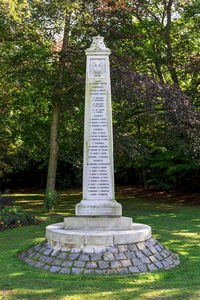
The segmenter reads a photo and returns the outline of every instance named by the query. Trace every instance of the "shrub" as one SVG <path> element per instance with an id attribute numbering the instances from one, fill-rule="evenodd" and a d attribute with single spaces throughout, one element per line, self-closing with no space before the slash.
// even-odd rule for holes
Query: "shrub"
<path id="1" fill-rule="evenodd" d="M 21 227 L 21 226 L 33 224 L 38 224 L 39 222 L 37 216 L 33 216 L 23 211 L 22 208 L 15 206 L 13 207 L 6 207 L 1 210 L 0 211 L 0 230 L 5 230 L 9 228 Z"/>
<path id="2" fill-rule="evenodd" d="M 50 211 L 54 209 L 54 205 L 56 204 L 57 196 L 57 192 L 54 190 L 49 189 L 51 188 L 47 188 L 45 196 L 45 206 L 48 211 Z"/>

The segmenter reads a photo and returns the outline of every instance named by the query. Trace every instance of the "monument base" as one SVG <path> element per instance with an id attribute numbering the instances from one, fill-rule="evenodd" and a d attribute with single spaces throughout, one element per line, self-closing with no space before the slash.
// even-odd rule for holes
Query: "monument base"
<path id="1" fill-rule="evenodd" d="M 143 224 L 132 223 L 132 229 L 126 230 L 117 230 L 119 229 L 105 230 L 99 229 L 91 230 L 92 218 L 89 220 L 80 218 L 81 222 L 85 222 L 87 229 L 82 230 L 68 229 L 64 229 L 64 223 L 54 224 L 47 227 L 47 240 L 39 244 L 20 254 L 19 258 L 29 265 L 52 273 L 69 274 L 121 274 L 142 273 L 172 268 L 176 266 L 180 263 L 179 256 L 166 249 L 166 248 L 151 236 L 151 227 Z M 122 218 L 121 222 L 128 226 L 129 218 Z M 73 218 L 68 218 L 72 220 L 72 227 L 76 227 L 76 220 L 73 224 Z M 65 220 L 65 226 L 68 227 L 70 222 Z M 111 220 L 108 217 L 107 221 Z"/>
<path id="2" fill-rule="evenodd" d="M 76 205 L 75 210 L 76 216 L 121 216 L 122 214 L 122 206 L 115 200 L 104 201 L 96 200 L 93 201 L 89 200 L 82 200 L 81 202 Z"/>

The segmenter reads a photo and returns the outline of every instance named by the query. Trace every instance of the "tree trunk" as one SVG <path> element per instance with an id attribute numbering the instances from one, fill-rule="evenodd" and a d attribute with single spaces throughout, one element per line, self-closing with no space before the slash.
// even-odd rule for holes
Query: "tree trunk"
<path id="1" fill-rule="evenodd" d="M 155 62 L 156 69 L 158 77 L 161 82 L 165 83 L 165 80 L 161 70 L 161 65 L 157 62 Z"/>
<path id="2" fill-rule="evenodd" d="M 48 209 L 47 200 L 48 202 L 47 195 L 47 191 L 53 192 L 55 191 L 56 177 L 57 164 L 59 148 L 58 143 L 58 128 L 60 113 L 62 99 L 63 79 L 66 60 L 66 56 L 68 47 L 69 34 L 70 28 L 70 24 L 71 12 L 68 11 L 66 12 L 64 29 L 63 44 L 62 49 L 60 53 L 59 65 L 58 70 L 57 85 L 55 91 L 55 101 L 53 107 L 52 120 L 51 124 L 50 137 L 50 153 L 49 158 L 48 171 L 46 189 L 44 205 L 46 209 Z"/>
<path id="3" fill-rule="evenodd" d="M 167 16 L 167 22 L 166 27 L 165 36 L 167 47 L 167 66 L 171 75 L 172 80 L 174 84 L 178 86 L 179 85 L 176 70 L 174 65 L 174 61 L 172 49 L 171 40 L 171 10 L 173 2 L 173 0 L 169 0 L 167 5 L 166 1 L 164 1 L 165 8 Z"/>

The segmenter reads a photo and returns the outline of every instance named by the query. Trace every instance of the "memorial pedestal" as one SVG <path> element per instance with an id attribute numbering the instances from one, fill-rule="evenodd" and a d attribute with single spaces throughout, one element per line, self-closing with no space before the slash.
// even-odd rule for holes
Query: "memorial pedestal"
<path id="1" fill-rule="evenodd" d="M 121 204 L 114 200 L 115 201 L 91 201 L 83 200 L 78 204 L 76 206 L 75 211 L 77 216 L 121 216 L 122 214 L 122 209 Z"/>

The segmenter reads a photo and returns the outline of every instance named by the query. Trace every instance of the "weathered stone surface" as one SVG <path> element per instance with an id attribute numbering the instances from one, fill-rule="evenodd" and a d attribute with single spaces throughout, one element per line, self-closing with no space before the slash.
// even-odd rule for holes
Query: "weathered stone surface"
<path id="1" fill-rule="evenodd" d="M 79 260 L 84 261 L 89 261 L 90 259 L 88 254 L 82 254 L 79 256 Z"/>
<path id="2" fill-rule="evenodd" d="M 155 262 L 154 265 L 159 269 L 163 269 L 164 268 L 161 262 Z"/>
<path id="3" fill-rule="evenodd" d="M 145 242 L 140 242 L 136 244 L 138 245 L 137 246 L 139 250 L 141 250 L 145 249 L 146 245 L 145 246 Z"/>
<path id="4" fill-rule="evenodd" d="M 157 243 L 157 240 L 152 237 L 150 240 L 150 242 L 151 242 L 153 246 Z"/>
<path id="5" fill-rule="evenodd" d="M 165 260 L 163 260 L 162 263 L 166 269 L 167 268 L 168 268 L 170 264 Z"/>
<path id="6" fill-rule="evenodd" d="M 101 269 L 105 269 L 109 267 L 109 263 L 110 262 L 106 261 L 101 260 L 103 261 L 98 261 L 99 268 Z"/>
<path id="7" fill-rule="evenodd" d="M 118 261 L 114 260 L 116 261 L 111 261 L 111 269 L 115 268 L 119 268 L 123 266 L 122 265 L 120 261 Z"/>
<path id="8" fill-rule="evenodd" d="M 84 272 L 84 274 L 94 274 L 95 270 L 93 269 L 85 269 Z"/>
<path id="9" fill-rule="evenodd" d="M 53 263 L 53 265 L 57 266 L 61 266 L 61 265 L 63 261 L 64 260 L 59 259 L 55 259 Z"/>
<path id="10" fill-rule="evenodd" d="M 163 250 L 161 248 L 158 243 L 156 246 L 155 244 L 155 249 L 160 252 L 161 251 Z"/>
<path id="11" fill-rule="evenodd" d="M 148 269 L 151 271 L 157 271 L 159 269 L 153 264 L 148 264 Z"/>
<path id="12" fill-rule="evenodd" d="M 115 257 L 117 260 L 126 259 L 126 255 L 123 253 L 117 253 L 116 252 Z"/>
<path id="13" fill-rule="evenodd" d="M 32 258 L 34 259 L 38 259 L 41 255 L 40 253 L 36 253 Z"/>
<path id="14" fill-rule="evenodd" d="M 76 267 L 72 268 L 72 274 L 74 274 L 78 275 L 83 273 L 83 269 L 81 268 L 74 268 Z"/>
<path id="15" fill-rule="evenodd" d="M 43 255 L 37 259 L 40 261 L 45 262 L 47 258 L 48 257 Z"/>
<path id="16" fill-rule="evenodd" d="M 38 262 L 36 261 L 31 261 L 29 264 L 29 266 L 33 266 Z"/>
<path id="17" fill-rule="evenodd" d="M 162 251 L 160 254 L 164 259 L 165 257 L 166 259 L 167 255 L 166 253 Z"/>
<path id="18" fill-rule="evenodd" d="M 167 257 L 165 260 L 167 263 L 172 264 L 173 264 L 173 261 L 171 257 Z"/>
<path id="19" fill-rule="evenodd" d="M 45 262 L 45 263 L 50 264 L 51 264 L 54 259 L 55 261 L 55 257 L 48 257 Z"/>
<path id="20" fill-rule="evenodd" d="M 105 261 L 111 261 L 115 260 L 115 258 L 113 254 L 108 252 L 106 253 L 105 253 L 103 257 Z"/>
<path id="21" fill-rule="evenodd" d="M 154 255 L 160 262 L 163 258 L 159 253 L 155 253 Z"/>
<path id="22" fill-rule="evenodd" d="M 63 260 L 66 259 L 66 258 L 68 254 L 66 252 L 62 252 L 56 257 Z"/>
<path id="23" fill-rule="evenodd" d="M 129 267 L 128 269 L 130 274 L 131 273 L 137 273 L 141 271 L 137 268 L 139 267 L 133 266 L 135 267 Z"/>
<path id="24" fill-rule="evenodd" d="M 72 253 L 74 254 L 69 254 L 67 257 L 68 260 L 74 260 L 80 255 L 77 253 Z"/>
<path id="25" fill-rule="evenodd" d="M 38 249 L 38 252 L 41 253 L 45 251 L 47 249 L 43 247 L 42 247 Z"/>
<path id="26" fill-rule="evenodd" d="M 95 245 L 94 247 L 94 251 L 97 255 L 98 254 L 106 252 L 106 247 L 102 245 L 101 246 L 99 245 Z"/>
<path id="27" fill-rule="evenodd" d="M 124 259 L 126 260 L 121 260 L 121 263 L 123 267 L 128 267 L 132 266 L 132 263 L 130 259 Z"/>
<path id="28" fill-rule="evenodd" d="M 76 247 L 78 248 L 74 248 L 70 249 L 71 254 L 72 253 L 76 253 L 80 254 L 80 248 Z"/>
<path id="29" fill-rule="evenodd" d="M 137 258 L 143 258 L 144 256 L 144 254 L 140 251 L 136 251 L 135 253 Z"/>
<path id="30" fill-rule="evenodd" d="M 141 258 L 142 263 L 147 264 L 151 263 L 148 257 L 145 256 Z"/>
<path id="31" fill-rule="evenodd" d="M 92 269 L 97 268 L 97 263 L 95 262 L 87 262 L 86 267 L 86 269 Z"/>
<path id="32" fill-rule="evenodd" d="M 149 249 L 152 253 L 153 254 L 157 253 L 157 249 L 156 251 L 155 247 L 151 246 L 150 248 L 149 246 Z"/>
<path id="33" fill-rule="evenodd" d="M 37 268 L 42 268 L 43 265 L 44 267 L 44 262 L 38 262 L 33 266 Z"/>
<path id="34" fill-rule="evenodd" d="M 90 256 L 92 261 L 96 261 L 101 260 L 102 256 L 102 254 L 91 254 L 91 256 Z"/>
<path id="35" fill-rule="evenodd" d="M 141 260 L 137 258 L 133 258 L 132 261 L 134 266 L 137 266 L 142 264 L 142 261 Z"/>
<path id="36" fill-rule="evenodd" d="M 121 274 L 127 274 L 128 272 L 128 268 L 121 268 L 117 271 Z"/>
<path id="37" fill-rule="evenodd" d="M 87 262 L 81 261 L 74 261 L 74 267 L 85 267 L 86 263 Z"/>
<path id="38" fill-rule="evenodd" d="M 142 252 L 145 256 L 149 256 L 153 254 L 146 248 L 142 250 Z"/>
<path id="39" fill-rule="evenodd" d="M 158 243 L 159 247 L 163 250 L 166 248 L 159 242 Z"/>
<path id="40" fill-rule="evenodd" d="M 107 248 L 107 252 L 116 253 L 119 251 L 117 246 L 115 246 Z"/>
<path id="41" fill-rule="evenodd" d="M 50 272 L 54 273 L 58 272 L 61 268 L 56 266 L 52 266 L 50 270 Z"/>
<path id="42" fill-rule="evenodd" d="M 60 251 L 58 250 L 53 250 L 53 253 L 52 251 L 51 256 L 55 257 L 60 254 Z"/>
<path id="43" fill-rule="evenodd" d="M 31 252 L 33 253 L 28 254 L 29 258 L 31 258 L 35 255 L 35 251 Z M 25 258 L 26 253 L 24 256 Z"/>
<path id="44" fill-rule="evenodd" d="M 158 259 L 152 255 L 150 257 L 149 255 L 149 259 L 152 261 L 150 262 L 154 262 L 153 263 L 158 261 Z"/>
<path id="45" fill-rule="evenodd" d="M 89 245 L 89 246 L 84 247 L 84 250 L 83 248 L 82 253 L 86 254 L 90 254 L 94 253 L 94 247 Z"/>
<path id="46" fill-rule="evenodd" d="M 24 258 L 23 261 L 27 264 L 31 263 L 33 261 L 29 258 Z"/>
<path id="47" fill-rule="evenodd" d="M 95 273 L 98 274 L 106 274 L 106 270 L 101 270 L 95 269 Z"/>
<path id="48" fill-rule="evenodd" d="M 63 267 L 71 267 L 73 263 L 73 261 L 69 261 L 65 260 L 62 264 Z"/>
<path id="49" fill-rule="evenodd" d="M 134 244 L 130 244 L 129 246 L 128 244 L 128 249 L 131 251 L 137 251 L 138 250 L 136 245 Z"/>
<path id="50" fill-rule="evenodd" d="M 128 251 L 128 246 L 126 245 L 122 245 L 118 246 L 118 248 L 119 252 L 123 252 Z"/>
<path id="51" fill-rule="evenodd" d="M 64 274 L 70 274 L 71 270 L 70 268 L 62 268 L 59 272 L 59 273 Z"/>
<path id="52" fill-rule="evenodd" d="M 49 255 L 53 252 L 53 248 L 47 248 L 44 252 L 43 254 L 45 255 Z"/>
<path id="53" fill-rule="evenodd" d="M 163 250 L 163 252 L 168 256 L 172 253 L 167 249 Z"/>
<path id="54" fill-rule="evenodd" d="M 142 272 L 147 272 L 148 271 L 146 265 L 138 265 L 138 269 Z"/>
<path id="55" fill-rule="evenodd" d="M 44 271 L 48 271 L 51 267 L 50 265 L 46 265 L 42 268 Z"/>
<path id="56" fill-rule="evenodd" d="M 132 252 L 127 251 L 129 252 L 126 252 L 126 256 L 129 258 L 136 258 L 136 256 L 135 252 L 131 251 Z"/>

